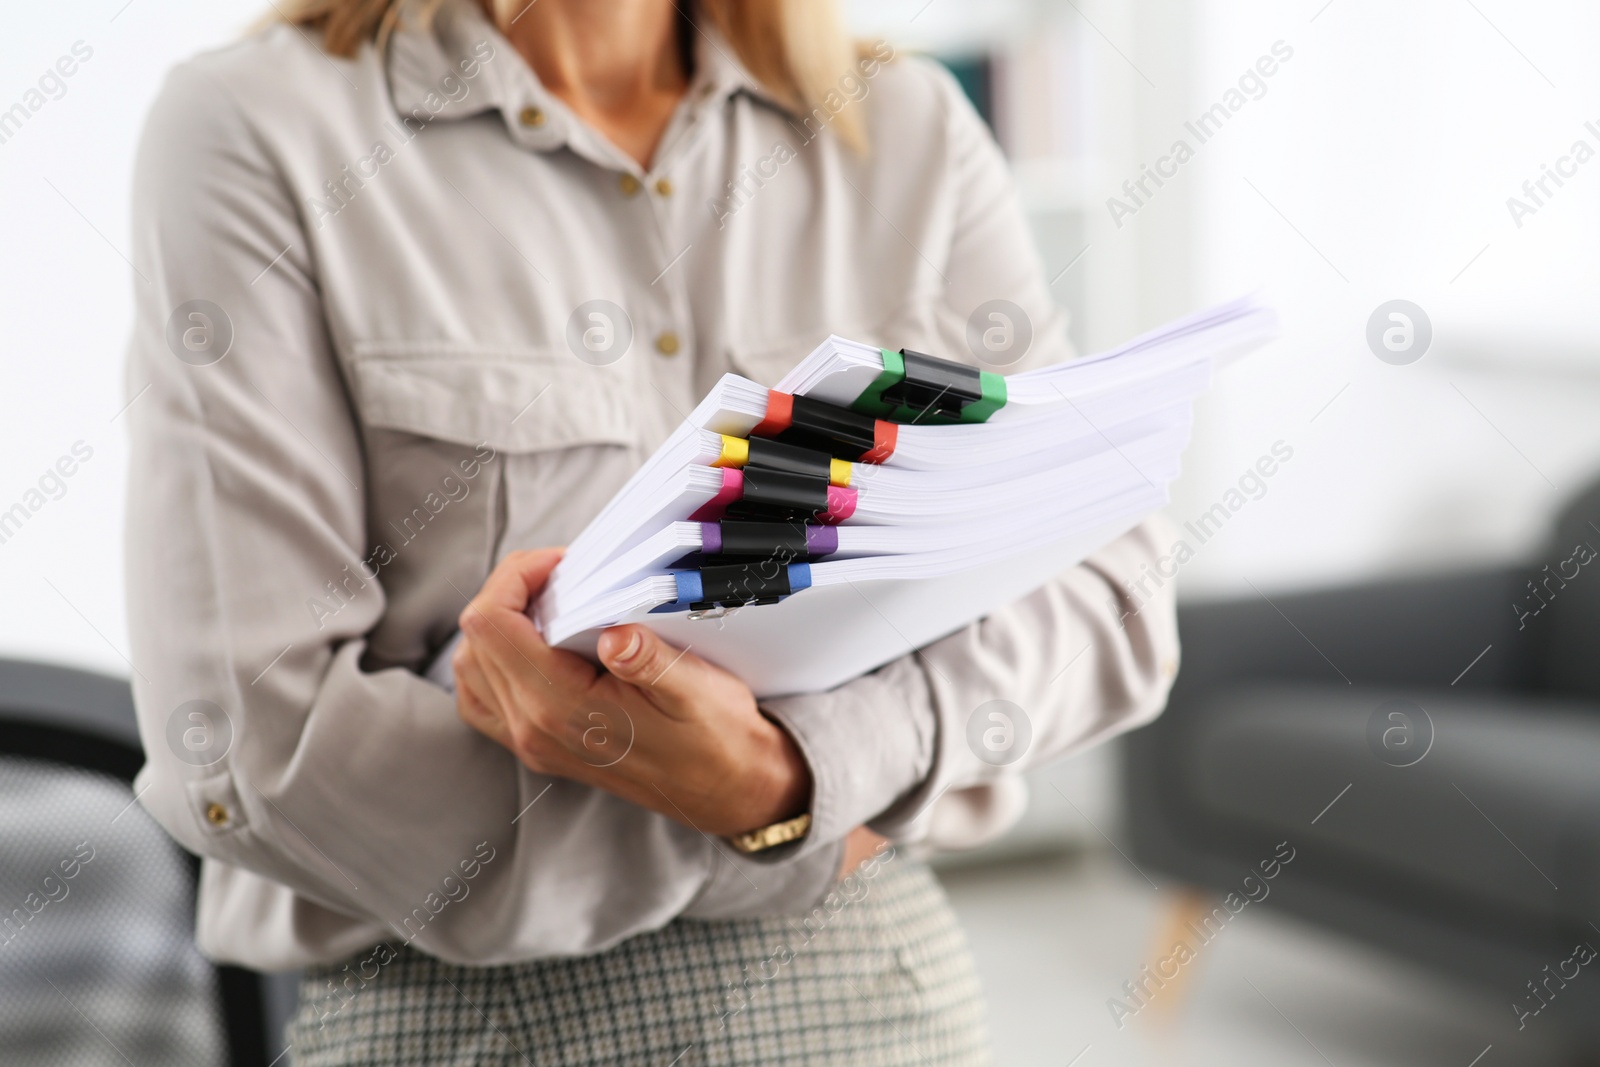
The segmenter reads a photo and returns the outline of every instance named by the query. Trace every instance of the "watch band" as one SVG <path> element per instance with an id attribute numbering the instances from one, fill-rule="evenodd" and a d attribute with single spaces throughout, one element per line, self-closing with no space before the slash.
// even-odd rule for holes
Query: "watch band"
<path id="1" fill-rule="evenodd" d="M 778 845 L 789 843 L 804 837 L 809 830 L 812 818 L 809 812 L 794 818 L 729 838 L 731 843 L 741 853 L 749 854 L 759 852 Z"/>

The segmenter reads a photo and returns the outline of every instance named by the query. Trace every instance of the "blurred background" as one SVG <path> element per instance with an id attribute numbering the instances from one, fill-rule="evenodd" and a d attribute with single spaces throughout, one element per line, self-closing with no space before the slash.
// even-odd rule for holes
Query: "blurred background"
<path id="1" fill-rule="evenodd" d="M 1226 511 L 1180 568 L 1186 665 L 1167 717 L 1131 738 L 1035 776 L 1033 810 L 1006 840 L 941 867 L 981 962 L 1001 1064 L 1559 1064 L 1600 1062 L 1600 982 L 1586 965 L 1600 946 L 1600 649 L 1600 578 L 1583 573 L 1600 545 L 1600 322 L 1593 295 L 1600 290 L 1600 7 L 1571 0 L 1190 0 L 849 0 L 856 31 L 937 56 L 955 71 L 1006 151 L 1050 276 L 1081 351 L 1097 351 L 1208 303 L 1258 289 L 1285 317 L 1283 339 L 1223 373 L 1205 401 L 1169 514 L 1181 525 Z M 147 107 L 172 62 L 235 37 L 263 13 L 256 0 L 93 0 L 17 7 L 0 42 L 0 112 L 69 55 L 76 70 L 20 120 L 0 121 L 0 318 L 6 357 L 0 400 L 0 512 L 23 499 L 65 455 L 76 460 L 24 522 L 0 528 L 0 656 L 127 677 L 119 537 L 123 499 L 122 352 L 132 315 L 127 210 L 132 151 Z M 182 952 L 182 908 L 147 920 L 175 961 L 159 974 L 170 991 L 214 980 Z M 23 672 L 0 682 L 0 701 L 48 718 L 62 677 Z M 0 821 L 24 820 L 43 793 L 18 773 L 0 774 Z M 18 907 L 36 873 L 4 865 L 0 909 Z M 130 1062 L 164 1062 L 157 1016 Z M 78 703 L 115 709 L 115 689 L 89 687 Z M 1238 492 L 1261 456 L 1293 456 Z M 71 1062 L 121 1062 L 90 1041 Z M 62 1019 L 94 1019 L 94 1005 L 75 1002 Z"/>

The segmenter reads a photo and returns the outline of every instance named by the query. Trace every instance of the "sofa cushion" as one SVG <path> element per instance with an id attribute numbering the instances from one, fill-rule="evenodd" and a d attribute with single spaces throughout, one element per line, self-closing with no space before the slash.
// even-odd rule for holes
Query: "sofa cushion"
<path id="1" fill-rule="evenodd" d="M 1600 706 L 1517 694 L 1471 696 L 1444 689 L 1401 692 L 1319 684 L 1243 685 L 1212 690 L 1194 710 L 1189 790 L 1210 825 L 1240 822 L 1344 861 L 1345 877 L 1359 890 L 1383 894 L 1400 885 L 1432 887 L 1531 919 L 1583 924 L 1600 914 Z"/>

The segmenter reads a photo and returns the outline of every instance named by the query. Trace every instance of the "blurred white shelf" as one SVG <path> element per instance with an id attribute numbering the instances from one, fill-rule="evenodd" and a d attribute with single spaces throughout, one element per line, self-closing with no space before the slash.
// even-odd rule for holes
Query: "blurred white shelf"
<path id="1" fill-rule="evenodd" d="M 982 4 L 963 0 L 846 0 L 843 5 L 847 26 L 857 35 L 868 38 L 885 37 L 902 48 L 948 55 L 968 55 L 985 52 L 1015 41 L 1036 18 L 1041 5 L 1037 0 L 988 0 Z"/>

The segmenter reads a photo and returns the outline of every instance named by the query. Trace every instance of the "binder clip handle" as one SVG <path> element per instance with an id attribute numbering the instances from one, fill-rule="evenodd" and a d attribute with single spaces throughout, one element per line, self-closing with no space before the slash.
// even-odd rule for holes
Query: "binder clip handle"
<path id="1" fill-rule="evenodd" d="M 719 604 L 712 607 L 690 610 L 687 615 L 687 619 L 691 621 L 714 620 L 722 620 L 735 614 L 741 610 L 742 605 L 729 606 Z"/>

